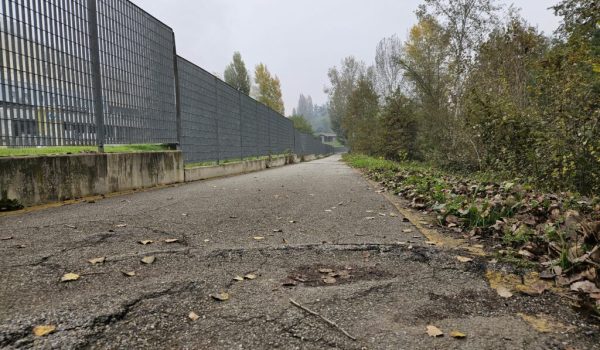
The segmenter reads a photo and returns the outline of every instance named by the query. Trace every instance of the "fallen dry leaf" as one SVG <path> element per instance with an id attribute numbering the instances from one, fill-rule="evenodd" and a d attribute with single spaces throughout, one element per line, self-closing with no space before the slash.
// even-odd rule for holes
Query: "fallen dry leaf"
<path id="1" fill-rule="evenodd" d="M 105 262 L 106 258 L 107 257 L 99 257 L 97 258 L 89 259 L 88 262 L 93 265 L 99 264 L 103 264 Z"/>
<path id="2" fill-rule="evenodd" d="M 135 271 L 121 271 L 123 275 L 127 276 L 128 277 L 132 277 L 136 275 Z"/>
<path id="3" fill-rule="evenodd" d="M 509 298 L 513 296 L 513 295 L 506 287 L 500 286 L 496 289 L 498 295 L 503 298 Z"/>
<path id="4" fill-rule="evenodd" d="M 451 332 L 450 335 L 452 338 L 461 339 L 466 338 L 466 334 L 456 330 L 455 330 Z"/>
<path id="5" fill-rule="evenodd" d="M 570 288 L 573 291 L 579 291 L 590 294 L 595 293 L 600 293 L 600 289 L 592 282 L 588 281 L 579 281 L 581 282 L 576 282 L 571 285 Z"/>
<path id="6" fill-rule="evenodd" d="M 127 224 L 120 224 L 116 225 L 116 227 L 121 228 L 127 227 Z"/>
<path id="7" fill-rule="evenodd" d="M 550 280 L 555 278 L 556 276 L 556 274 L 551 270 L 545 270 L 540 273 L 540 278 L 543 279 Z"/>
<path id="8" fill-rule="evenodd" d="M 440 337 L 444 335 L 444 333 L 438 328 L 432 325 L 428 325 L 426 328 L 426 331 L 429 336 L 434 337 Z"/>
<path id="9" fill-rule="evenodd" d="M 318 271 L 321 273 L 329 273 L 333 272 L 333 269 L 327 268 L 320 268 Z"/>
<path id="10" fill-rule="evenodd" d="M 174 243 L 179 241 L 179 239 L 173 238 L 169 239 L 165 239 L 165 243 Z"/>
<path id="11" fill-rule="evenodd" d="M 152 244 L 155 241 L 151 240 L 142 240 L 137 243 L 144 245 Z"/>
<path id="12" fill-rule="evenodd" d="M 41 325 L 33 327 L 33 331 L 34 335 L 39 337 L 48 335 L 48 334 L 52 333 L 56 330 L 56 326 L 54 325 Z"/>
<path id="13" fill-rule="evenodd" d="M 238 281 L 243 281 L 244 279 L 244 277 L 237 275 L 239 276 L 235 276 L 233 279 L 233 280 Z"/>
<path id="14" fill-rule="evenodd" d="M 473 259 L 466 257 L 461 256 L 457 256 L 456 259 L 460 262 L 465 263 L 474 261 L 473 260 Z"/>
<path id="15" fill-rule="evenodd" d="M 253 280 L 257 278 L 257 275 L 250 273 L 248 275 L 247 273 L 244 277 L 244 278 L 249 280 Z"/>
<path id="16" fill-rule="evenodd" d="M 199 319 L 201 317 L 195 313 L 196 312 L 193 312 L 193 311 L 189 313 L 188 316 L 192 321 L 195 321 Z"/>
<path id="17" fill-rule="evenodd" d="M 157 259 L 153 256 L 146 256 L 141 259 L 141 261 L 142 263 L 147 264 L 152 264 Z"/>
<path id="18" fill-rule="evenodd" d="M 253 239 L 258 241 L 263 240 L 266 238 L 262 236 L 256 236 L 254 237 L 253 238 Z"/>
<path id="19" fill-rule="evenodd" d="M 333 284 L 337 282 L 337 281 L 334 277 L 328 276 L 324 278 L 323 277 L 322 281 L 327 284 Z"/>
<path id="20" fill-rule="evenodd" d="M 404 228 L 403 233 L 410 233 L 414 231 L 411 229 L 405 229 Z"/>
<path id="21" fill-rule="evenodd" d="M 332 210 L 330 209 L 327 209 L 323 211 L 327 212 L 332 212 Z"/>
<path id="22" fill-rule="evenodd" d="M 516 285 L 515 288 L 520 292 L 527 295 L 532 296 L 538 296 L 542 294 L 547 289 L 545 284 L 541 282 L 537 283 L 536 283 L 529 285 Z"/>
<path id="23" fill-rule="evenodd" d="M 284 231 L 281 229 L 273 229 L 274 234 L 275 233 L 280 233 Z"/>
<path id="24" fill-rule="evenodd" d="M 338 275 L 340 278 L 347 279 L 351 277 L 349 272 L 347 270 L 344 270 L 340 271 Z"/>
<path id="25" fill-rule="evenodd" d="M 210 295 L 212 298 L 218 301 L 225 301 L 229 300 L 230 297 L 228 293 L 226 292 L 221 292 L 221 293 Z"/>
<path id="26" fill-rule="evenodd" d="M 66 282 L 75 281 L 79 279 L 80 277 L 81 276 L 75 273 L 67 273 L 61 277 L 61 282 Z"/>
<path id="27" fill-rule="evenodd" d="M 536 256 L 535 255 L 527 250 L 523 249 L 522 249 L 518 251 L 518 254 L 525 258 L 532 259 Z"/>

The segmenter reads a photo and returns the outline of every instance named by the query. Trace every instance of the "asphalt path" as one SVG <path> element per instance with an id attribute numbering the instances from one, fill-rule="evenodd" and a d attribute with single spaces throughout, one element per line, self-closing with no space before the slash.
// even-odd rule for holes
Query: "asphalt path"
<path id="1" fill-rule="evenodd" d="M 541 334 L 516 314 L 518 303 L 501 298 L 487 284 L 482 263 L 464 263 L 456 259 L 458 252 L 427 244 L 427 239 L 369 182 L 334 156 L 323 159 L 249 174 L 193 183 L 0 217 L 0 348 L 202 349 L 565 349 L 575 340 L 568 333 Z M 553 299 L 531 302 L 529 313 L 542 312 Z M 52 333 L 36 337 L 32 330 L 41 324 L 56 327 Z M 442 337 L 430 337 L 426 332 L 427 325 L 435 325 L 446 334 Z M 70 272 L 80 276 L 78 280 L 61 283 L 61 277 Z M 467 335 L 463 340 L 448 336 L 455 329 Z M 105 258 L 103 263 L 92 265 L 88 259 Z M 215 300 L 221 293 L 228 294 L 228 301 Z M 155 257 L 150 265 L 140 261 L 145 257 Z M 566 309 L 566 319 L 577 317 Z"/>

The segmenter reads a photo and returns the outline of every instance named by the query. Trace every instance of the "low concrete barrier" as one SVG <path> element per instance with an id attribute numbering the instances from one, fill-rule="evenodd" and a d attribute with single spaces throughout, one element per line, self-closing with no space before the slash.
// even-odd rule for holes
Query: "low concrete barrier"
<path id="1" fill-rule="evenodd" d="M 219 177 L 228 176 L 252 172 L 258 171 L 270 168 L 280 167 L 289 164 L 293 164 L 311 160 L 317 159 L 317 155 L 304 156 L 300 156 L 294 154 L 283 157 L 275 157 L 270 160 L 253 160 L 243 161 L 212 166 L 201 166 L 190 168 L 185 168 L 185 182 L 204 180 Z"/>
<path id="2" fill-rule="evenodd" d="M 44 156 L 0 158 L 0 203 L 7 202 L 30 206 L 116 192 L 201 180 L 258 171 L 316 159 L 322 156 L 312 155 L 301 156 L 293 155 L 274 157 L 269 160 L 251 160 L 212 166 L 204 166 L 184 169 L 182 151 L 163 151 L 158 152 L 87 154 Z"/>
<path id="3" fill-rule="evenodd" d="M 109 193 L 176 183 L 184 181 L 183 158 L 180 151 L 164 151 L 158 152 L 87 154 L 23 157 L 0 158 L 0 199 L 10 199 L 19 201 L 23 205 L 28 206 Z"/>
<path id="4" fill-rule="evenodd" d="M 289 158 L 287 157 L 278 157 L 276 158 L 271 158 L 271 160 L 267 161 L 267 168 L 272 168 L 284 166 L 284 165 L 289 164 Z"/>
<path id="5" fill-rule="evenodd" d="M 250 160 L 246 161 L 242 161 L 233 163 L 228 163 L 215 166 L 202 166 L 190 168 L 185 168 L 185 182 L 203 180 L 212 178 L 233 175 L 257 171 L 262 170 L 267 168 L 267 160 Z"/>

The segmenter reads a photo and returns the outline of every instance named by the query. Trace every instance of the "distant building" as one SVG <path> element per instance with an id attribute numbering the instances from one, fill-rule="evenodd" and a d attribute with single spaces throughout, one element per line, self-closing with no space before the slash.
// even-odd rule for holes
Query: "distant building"
<path id="1" fill-rule="evenodd" d="M 337 138 L 337 134 L 333 133 L 320 133 L 318 135 L 321 140 L 321 142 L 326 143 L 335 142 L 336 138 Z"/>

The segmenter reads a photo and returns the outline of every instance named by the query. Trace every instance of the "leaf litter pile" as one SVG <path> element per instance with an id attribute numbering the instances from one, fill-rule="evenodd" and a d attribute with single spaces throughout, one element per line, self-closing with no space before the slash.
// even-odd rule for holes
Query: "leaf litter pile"
<path id="1" fill-rule="evenodd" d="M 386 190 L 399 196 L 408 201 L 411 207 L 436 218 L 437 224 L 475 244 L 482 244 L 494 253 L 498 261 L 537 270 L 540 279 L 551 282 L 556 286 L 568 288 L 577 302 L 577 306 L 600 315 L 600 199 L 582 197 L 572 193 L 546 193 L 516 182 L 497 182 L 446 174 L 423 166 L 383 161 L 376 161 L 365 165 L 365 156 L 358 162 L 352 156 L 347 159 L 350 165 L 366 169 L 367 176 L 381 184 Z M 508 295 L 507 291 L 502 291 L 504 296 Z"/>

